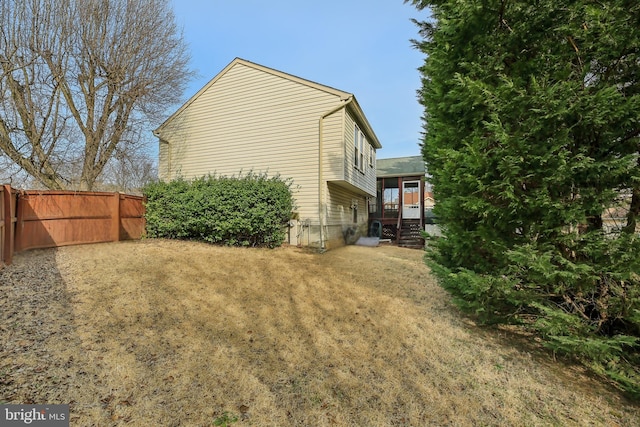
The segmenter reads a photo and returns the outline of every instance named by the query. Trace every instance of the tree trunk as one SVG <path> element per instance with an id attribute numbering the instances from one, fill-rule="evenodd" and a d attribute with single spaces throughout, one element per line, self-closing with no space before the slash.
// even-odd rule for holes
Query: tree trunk
<path id="1" fill-rule="evenodd" d="M 636 185 L 633 190 L 629 212 L 627 214 L 627 223 L 622 231 L 630 234 L 635 233 L 637 226 L 637 218 L 640 213 L 640 185 Z"/>
<path id="2" fill-rule="evenodd" d="M 637 224 L 637 218 L 640 213 L 640 184 L 636 183 L 632 191 L 632 196 L 629 211 L 627 214 L 627 222 L 626 226 L 621 230 L 626 233 L 632 234 L 636 232 Z M 637 161 L 637 166 L 640 170 L 640 155 Z"/>

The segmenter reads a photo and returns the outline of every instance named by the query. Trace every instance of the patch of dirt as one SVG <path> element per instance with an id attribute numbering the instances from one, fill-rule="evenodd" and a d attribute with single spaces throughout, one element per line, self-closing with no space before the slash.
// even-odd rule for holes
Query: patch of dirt
<path id="1" fill-rule="evenodd" d="M 16 255 L 14 263 L 0 272 L 0 403 L 70 403 L 71 425 L 209 426 L 226 416 L 239 419 L 235 425 L 392 426 L 451 425 L 639 425 L 640 409 L 606 384 L 586 375 L 581 368 L 552 359 L 548 354 L 502 330 L 478 328 L 454 309 L 447 294 L 435 284 L 422 260 L 422 251 L 385 246 L 375 248 L 348 246 L 321 255 L 290 247 L 271 250 L 217 247 L 199 243 L 159 240 L 147 240 L 31 251 Z"/>

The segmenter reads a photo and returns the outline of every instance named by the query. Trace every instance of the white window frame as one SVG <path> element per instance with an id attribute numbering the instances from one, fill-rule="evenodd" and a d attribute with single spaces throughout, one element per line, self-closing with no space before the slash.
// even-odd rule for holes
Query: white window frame
<path id="1" fill-rule="evenodd" d="M 364 134 L 356 124 L 354 127 L 354 167 L 364 173 L 365 167 L 365 157 L 364 148 L 366 144 L 366 138 Z"/>
<path id="2" fill-rule="evenodd" d="M 359 161 L 359 144 L 360 130 L 357 125 L 354 125 L 354 166 L 357 170 L 359 165 L 358 163 Z"/>
<path id="3" fill-rule="evenodd" d="M 372 168 L 373 168 L 374 163 L 374 159 L 375 151 L 373 147 L 373 145 L 369 144 L 369 167 Z"/>

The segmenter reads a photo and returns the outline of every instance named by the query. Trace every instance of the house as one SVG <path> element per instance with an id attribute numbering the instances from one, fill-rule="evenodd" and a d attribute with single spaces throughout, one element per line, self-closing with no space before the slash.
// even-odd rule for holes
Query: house
<path id="1" fill-rule="evenodd" d="M 369 211 L 370 234 L 397 242 L 399 246 L 424 248 L 424 240 L 421 233 L 432 219 L 430 214 L 434 204 L 433 195 L 425 179 L 426 173 L 425 163 L 421 156 L 377 159 L 377 186 L 375 203 L 370 204 Z"/>
<path id="2" fill-rule="evenodd" d="M 167 181 L 180 177 L 189 179 L 209 174 L 236 176 L 250 172 L 291 178 L 297 207 L 290 224 L 289 243 L 326 249 L 343 244 L 345 231 L 357 228 L 366 234 L 368 214 L 367 210 L 368 200 L 376 196 L 376 151 L 381 145 L 354 95 L 349 93 L 241 59 L 237 57 L 153 132 L 159 139 L 159 179 Z"/>

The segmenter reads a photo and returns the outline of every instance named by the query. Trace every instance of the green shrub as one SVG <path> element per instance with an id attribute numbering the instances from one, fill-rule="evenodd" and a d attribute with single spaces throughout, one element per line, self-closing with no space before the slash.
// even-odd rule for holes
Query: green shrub
<path id="1" fill-rule="evenodd" d="M 286 236 L 285 227 L 290 219 L 294 207 L 290 181 L 277 176 L 269 177 L 265 174 L 249 173 L 241 177 L 207 176 L 190 181 L 179 179 L 166 183 L 161 182 L 153 183 L 145 187 L 144 193 L 147 198 L 146 210 L 147 236 L 152 237 L 183 239 L 190 239 L 236 246 L 254 246 L 275 247 L 281 245 Z"/>
<path id="2" fill-rule="evenodd" d="M 610 0 L 606 2 L 551 0 L 530 1 L 418 0 L 411 2 L 422 8 L 430 7 L 430 18 L 420 24 L 423 39 L 416 44 L 425 54 L 421 100 L 425 108 L 425 132 L 422 147 L 436 199 L 435 211 L 443 236 L 429 242 L 428 261 L 441 284 L 462 308 L 487 323 L 506 322 L 523 324 L 555 352 L 576 357 L 592 369 L 615 380 L 622 389 L 640 397 L 640 236 L 636 231 L 640 217 L 640 94 L 638 48 L 640 44 L 640 7 L 629 8 L 628 0 Z"/>

